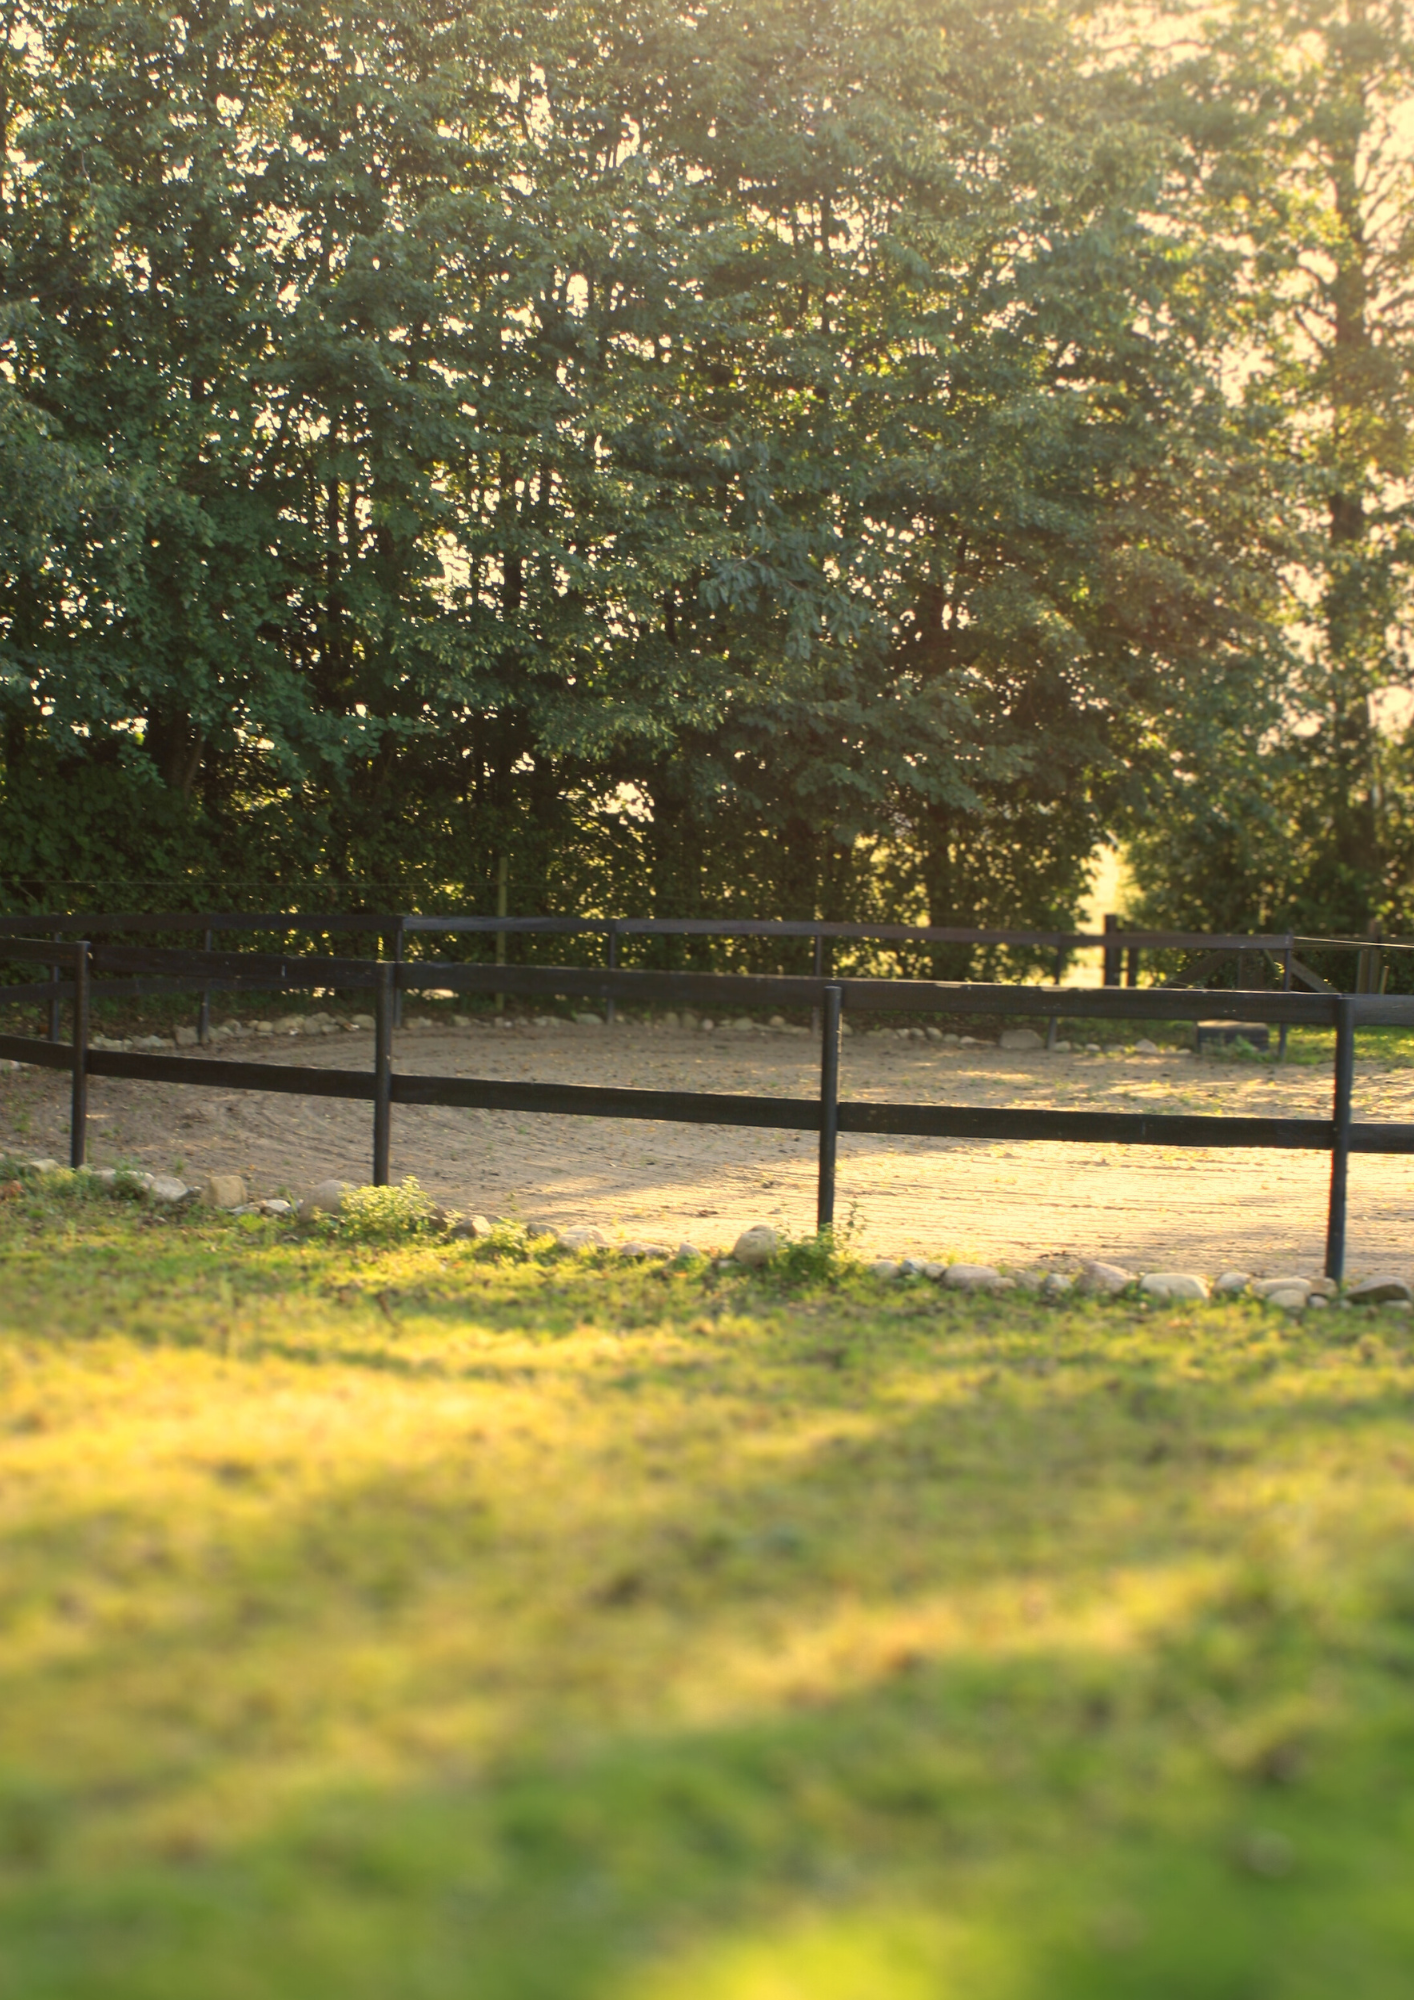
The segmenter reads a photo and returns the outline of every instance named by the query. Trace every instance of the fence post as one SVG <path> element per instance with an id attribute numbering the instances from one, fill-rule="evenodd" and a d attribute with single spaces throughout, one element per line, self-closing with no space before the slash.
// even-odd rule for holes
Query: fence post
<path id="1" fill-rule="evenodd" d="M 205 1046 L 210 1042 L 210 990 L 203 990 L 199 997 L 200 1001 L 197 1032 L 199 1044 Z M 214 948 L 214 929 L 208 926 L 203 932 L 203 950 L 209 954 Z"/>
<path id="2" fill-rule="evenodd" d="M 74 948 L 74 992 L 72 1026 L 71 1130 L 70 1141 L 70 1166 L 76 1170 L 85 1164 L 88 1079 L 87 1065 L 90 1008 L 89 963 L 90 943 L 81 940 Z"/>
<path id="3" fill-rule="evenodd" d="M 502 920 L 508 915 L 508 854 L 504 849 L 498 857 L 496 915 Z M 495 936 L 495 963 L 501 967 L 506 963 L 506 935 L 504 929 L 498 929 Z M 504 1014 L 505 1004 L 504 991 L 498 988 L 494 1000 L 494 1010 L 499 1015 Z"/>
<path id="4" fill-rule="evenodd" d="M 1380 981 L 1383 955 L 1378 946 L 1382 938 L 1382 928 L 1377 920 L 1371 919 L 1367 925 L 1366 932 L 1367 938 L 1375 941 L 1374 945 L 1361 951 L 1358 962 L 1356 992 L 1375 993 L 1381 990 Z"/>
<path id="5" fill-rule="evenodd" d="M 393 962 L 399 966 L 403 963 L 405 950 L 405 916 L 399 915 L 395 922 L 392 941 L 393 945 Z M 400 984 L 393 987 L 391 1026 L 401 1027 L 403 1014 L 403 992 Z"/>
<path id="6" fill-rule="evenodd" d="M 1104 951 L 1103 962 L 1103 985 L 1108 986 L 1118 986 L 1120 982 L 1121 950 L 1107 946 Z M 1119 919 L 1117 913 L 1106 913 L 1103 919 L 1103 928 L 1106 933 L 1112 933 L 1119 929 Z"/>
<path id="7" fill-rule="evenodd" d="M 832 1229 L 834 1217 L 838 1114 L 839 1052 L 842 989 L 838 984 L 829 984 L 823 991 L 819 1155 L 817 1210 L 817 1232 Z"/>
<path id="8" fill-rule="evenodd" d="M 1338 1282 L 1344 1278 L 1348 1167 L 1352 1113 L 1355 1022 L 1355 999 L 1350 994 L 1337 995 L 1337 1031 L 1335 1057 L 1331 1176 L 1325 1268 L 1326 1276 Z"/>
<path id="9" fill-rule="evenodd" d="M 813 938 L 812 976 L 817 979 L 823 978 L 823 935 L 817 931 Z M 817 1006 L 812 1008 L 811 1023 L 811 1034 L 818 1034 L 821 1029 L 821 1009 Z"/>
<path id="10" fill-rule="evenodd" d="M 610 920 L 607 938 L 607 964 L 609 969 L 616 969 L 618 965 L 619 938 L 617 920 Z M 616 1003 L 611 995 L 606 1002 L 606 1025 L 611 1026 L 615 1024 L 616 1016 Z"/>
<path id="11" fill-rule="evenodd" d="M 1053 985 L 1060 987 L 1063 981 L 1065 952 L 1063 945 L 1058 939 L 1055 952 Z M 1058 1016 L 1052 1013 L 1048 1022 L 1046 1045 L 1047 1051 L 1053 1051 L 1058 1037 Z"/>
<path id="12" fill-rule="evenodd" d="M 1283 993 L 1291 990 L 1293 977 L 1292 964 L 1294 948 L 1294 938 L 1288 934 L 1283 955 Z M 1284 1021 L 1280 1024 L 1277 1061 L 1285 1061 L 1288 1039 L 1288 1023 Z"/>
<path id="13" fill-rule="evenodd" d="M 374 1085 L 373 1186 L 387 1186 L 389 1177 L 392 1056 L 392 1034 L 396 994 L 394 964 L 380 959 L 376 969 L 375 996 L 375 1058 Z"/>
<path id="14" fill-rule="evenodd" d="M 61 1040 L 60 1025 L 60 1002 L 57 991 L 51 991 L 49 1002 L 48 1038 L 51 1044 L 56 1044 Z M 56 962 L 49 967 L 51 986 L 57 987 L 62 968 Z M 55 942 L 61 941 L 61 933 L 54 933 Z"/>

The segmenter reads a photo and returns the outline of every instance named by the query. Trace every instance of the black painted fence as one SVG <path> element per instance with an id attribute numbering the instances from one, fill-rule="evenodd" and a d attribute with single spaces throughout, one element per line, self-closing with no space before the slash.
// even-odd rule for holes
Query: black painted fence
<path id="1" fill-rule="evenodd" d="M 1223 934 L 1121 929 L 1117 916 L 1105 916 L 1103 932 L 766 919 L 452 915 L 447 913 L 172 912 L 54 914 L 0 917 L 0 938 L 48 930 L 55 938 L 201 934 L 203 949 L 211 952 L 219 935 L 372 936 L 395 963 L 406 962 L 409 938 L 440 935 L 491 936 L 497 964 L 504 964 L 506 940 L 511 936 L 588 937 L 601 941 L 606 970 L 618 969 L 621 941 L 638 937 L 725 938 L 812 944 L 812 977 L 832 978 L 831 947 L 835 942 L 868 942 L 916 947 L 967 946 L 1024 949 L 1051 956 L 1055 985 L 1060 986 L 1068 957 L 1078 951 L 1101 949 L 1105 985 L 1138 985 L 1142 954 L 1178 951 L 1199 955 L 1198 963 L 1166 983 L 1191 987 L 1235 959 L 1238 987 L 1249 985 L 1248 974 L 1264 960 L 1280 971 L 1283 989 L 1334 990 L 1298 954 L 1298 947 L 1355 953 L 1355 990 L 1375 992 L 1383 985 L 1384 952 L 1414 948 L 1397 940 L 1306 938 L 1293 933 Z M 52 981 L 49 993 L 50 1040 L 58 1041 L 58 995 Z M 208 1039 L 210 992 L 200 993 L 199 1037 Z M 402 987 L 395 994 L 395 1022 L 401 1018 Z M 613 1020 L 615 1001 L 610 997 L 607 1014 Z"/>
<path id="2" fill-rule="evenodd" d="M 0 948 L 0 959 L 62 965 L 58 998 L 72 1002 L 72 1035 L 67 1047 L 32 1037 L 0 1035 L 0 1056 L 71 1072 L 71 1163 L 85 1160 L 87 1081 L 89 1075 L 367 1101 L 373 1106 L 373 1181 L 388 1184 L 392 1106 L 408 1104 L 815 1131 L 819 1142 L 817 1227 L 833 1225 L 837 1133 L 1206 1147 L 1251 1147 L 1330 1151 L 1331 1169 L 1326 1250 L 1326 1274 L 1339 1280 L 1345 1264 L 1348 1164 L 1350 1153 L 1414 1154 L 1414 1124 L 1354 1124 L 1352 1098 L 1355 1034 L 1360 1027 L 1414 1026 L 1414 998 L 1322 992 L 1189 991 L 1157 988 L 1044 989 L 1011 985 L 546 967 L 514 967 L 167 949 L 10 938 Z M 842 1010 L 1034 1018 L 1041 1007 L 1062 1017 L 1134 1021 L 1210 1018 L 1335 1028 L 1334 1092 L 1329 1120 L 867 1103 L 838 1098 L 839 1034 Z M 392 1050 L 396 995 L 427 988 L 680 1006 L 818 1009 L 822 1024 L 821 1086 L 814 1099 L 641 1090 L 394 1073 Z M 309 990 L 315 986 L 373 993 L 375 1014 L 374 1063 L 368 1071 L 94 1050 L 88 1045 L 91 996 L 183 992 Z M 0 997 L 16 1002 L 50 995 L 53 981 L 0 988 Z"/>

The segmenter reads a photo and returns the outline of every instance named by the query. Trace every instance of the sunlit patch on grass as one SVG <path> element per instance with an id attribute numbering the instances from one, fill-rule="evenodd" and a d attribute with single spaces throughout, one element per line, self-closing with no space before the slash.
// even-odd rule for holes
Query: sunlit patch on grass
<path id="1" fill-rule="evenodd" d="M 1015 1946 L 980 1924 L 970 1928 L 937 1912 L 891 1908 L 864 1908 L 823 1915 L 813 1913 L 764 1931 L 709 1943 L 625 1986 L 621 2000 L 882 2000 L 1002 2000 L 1018 1991 Z"/>

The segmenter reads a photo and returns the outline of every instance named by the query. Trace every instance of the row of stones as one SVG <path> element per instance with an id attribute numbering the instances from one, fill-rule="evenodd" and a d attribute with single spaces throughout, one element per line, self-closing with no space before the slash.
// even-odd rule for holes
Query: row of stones
<path id="1" fill-rule="evenodd" d="M 1197 1273 L 1164 1271 L 1137 1273 L 1103 1261 L 1087 1260 L 1076 1277 L 1031 1269 L 1008 1275 L 995 1267 L 962 1263 L 946 1264 L 909 1258 L 875 1260 L 868 1267 L 873 1274 L 886 1280 L 916 1276 L 939 1282 L 947 1289 L 994 1293 L 1026 1289 L 1053 1298 L 1073 1291 L 1082 1295 L 1115 1296 L 1131 1291 L 1157 1302 L 1193 1302 L 1249 1296 L 1290 1313 L 1337 1304 L 1384 1305 L 1400 1311 L 1414 1311 L 1414 1291 L 1403 1279 L 1393 1275 L 1373 1276 L 1344 1289 L 1332 1279 L 1287 1275 L 1260 1278 L 1239 1270 L 1226 1271 L 1211 1283 Z"/>
<path id="2" fill-rule="evenodd" d="M 1076 1277 L 1030 1269 L 1010 1274 L 988 1265 L 907 1258 L 875 1260 L 866 1268 L 881 1280 L 923 1278 L 949 1290 L 1000 1295 L 1019 1290 L 1055 1299 L 1070 1294 L 1113 1297 L 1128 1292 L 1164 1304 L 1248 1296 L 1289 1313 L 1338 1305 L 1382 1305 L 1398 1311 L 1414 1311 L 1414 1290 L 1398 1275 L 1373 1276 L 1344 1289 L 1331 1279 L 1287 1275 L 1259 1278 L 1243 1271 L 1228 1270 L 1211 1283 L 1195 1272 L 1136 1272 L 1101 1260 L 1087 1260 Z M 175 1177 L 121 1169 L 86 1170 L 101 1185 L 140 1192 L 161 1206 L 194 1201 L 237 1214 L 260 1214 L 309 1221 L 321 1213 L 338 1214 L 352 1185 L 335 1179 L 319 1183 L 297 1206 L 282 1197 L 249 1201 L 243 1176 L 218 1174 L 192 1186 Z M 767 1266 L 782 1248 L 778 1234 L 770 1225 L 753 1225 L 739 1235 L 730 1254 L 719 1261 L 749 1269 Z M 555 1242 L 570 1253 L 613 1247 L 599 1229 L 587 1226 L 560 1229 L 547 1223 L 525 1223 L 526 1234 Z M 694 1259 L 704 1254 L 688 1242 L 670 1245 L 632 1240 L 617 1247 L 624 1259 Z M 454 1238 L 488 1238 L 498 1225 L 482 1215 L 452 1218 L 437 1212 Z M 27 1163 L 35 1173 L 62 1171 L 57 1160 L 37 1159 Z"/>
<path id="3" fill-rule="evenodd" d="M 291 1015 L 272 1020 L 226 1020 L 211 1026 L 208 1045 L 262 1038 L 271 1039 L 373 1031 L 374 1017 L 363 1012 L 344 1019 L 322 1012 L 309 1015 Z M 1036 1031 L 1025 1028 L 1003 1030 L 997 1041 L 944 1031 L 932 1026 L 854 1030 L 848 1022 L 840 1024 L 843 1037 L 864 1032 L 884 1041 L 932 1043 L 955 1048 L 994 1046 L 1013 1052 L 1045 1051 L 1046 1043 Z M 487 1019 L 455 1014 L 448 1020 L 413 1015 L 403 1022 L 403 1032 L 477 1028 L 506 1030 L 527 1029 L 606 1028 L 604 1016 L 585 1011 L 572 1016 L 494 1017 Z M 648 1031 L 718 1032 L 807 1036 L 812 1032 L 777 1015 L 764 1024 L 746 1017 L 721 1022 L 686 1011 L 643 1022 L 618 1021 L 617 1027 L 635 1027 Z M 200 1038 L 194 1025 L 177 1026 L 173 1033 L 110 1037 L 100 1032 L 90 1036 L 91 1048 L 111 1052 L 145 1052 L 198 1046 Z M 1163 1053 L 1152 1041 L 1142 1040 L 1122 1052 L 1137 1055 L 1158 1055 Z M 1077 1053 L 1077 1045 L 1065 1039 L 1054 1043 L 1051 1053 Z M 1100 1054 L 1100 1044 L 1086 1043 L 1083 1053 Z"/>
<path id="4" fill-rule="evenodd" d="M 77 1170 L 92 1181 L 115 1192 L 144 1195 L 156 1205 L 169 1206 L 195 1202 L 240 1214 L 262 1214 L 274 1217 L 294 1215 L 296 1206 L 287 1199 L 275 1197 L 249 1201 L 243 1176 L 218 1174 L 206 1177 L 202 1182 L 191 1184 L 174 1175 L 155 1174 L 141 1169 L 85 1168 Z M 58 1161 L 41 1157 L 24 1163 L 31 1171 L 42 1174 L 67 1172 Z"/>
<path id="5" fill-rule="evenodd" d="M 325 1012 L 307 1016 L 291 1015 L 272 1021 L 251 1021 L 227 1020 L 212 1026 L 208 1040 L 212 1044 L 253 1039 L 372 1031 L 374 1024 L 372 1015 L 360 1014 L 347 1019 L 337 1019 Z M 153 1034 L 114 1038 L 96 1032 L 90 1036 L 90 1047 L 113 1052 L 145 1052 L 198 1046 L 199 1036 L 196 1027 L 180 1026 L 170 1035 Z"/>

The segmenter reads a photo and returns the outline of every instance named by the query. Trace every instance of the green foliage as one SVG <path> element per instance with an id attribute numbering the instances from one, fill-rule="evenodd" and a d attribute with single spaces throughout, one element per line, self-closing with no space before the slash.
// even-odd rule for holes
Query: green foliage
<path id="1" fill-rule="evenodd" d="M 1173 727 L 1242 675 L 1271 596 L 1272 496 L 1225 382 L 1224 256 L 1187 227 L 1179 146 L 1060 5 L 709 0 L 674 14 L 636 4 L 374 10 L 289 4 L 269 32 L 230 0 L 197 10 L 19 1 L 4 45 L 0 438 L 17 504 L 0 510 L 0 816 L 10 897 L 122 900 L 458 902 L 491 909 L 503 866 L 511 906 L 1059 921 L 1074 913 L 1092 845 L 1166 778 Z"/>
<path id="2" fill-rule="evenodd" d="M 319 1218 L 324 1229 L 342 1239 L 368 1243 L 391 1243 L 439 1231 L 445 1227 L 445 1217 L 436 1202 L 421 1188 L 415 1177 L 406 1177 L 398 1187 L 360 1186 L 346 1190 L 338 1213 Z"/>
<path id="3" fill-rule="evenodd" d="M 1278 644 L 1218 700 L 1174 719 L 1176 783 L 1160 788 L 1132 837 L 1141 919 L 1196 928 L 1351 932 L 1373 921 L 1408 930 L 1414 863 L 1414 745 L 1408 701 L 1414 541 L 1410 534 L 1411 420 L 1414 416 L 1414 300 L 1406 280 L 1414 222 L 1414 153 L 1406 114 L 1414 81 L 1414 47 L 1403 6 L 1379 0 L 1236 0 L 1205 13 L 1198 34 L 1160 43 L 1148 83 L 1188 162 L 1192 227 L 1230 246 L 1230 347 L 1241 359 L 1241 412 L 1262 440 L 1262 463 L 1285 512 L 1286 599 L 1273 625 Z"/>

